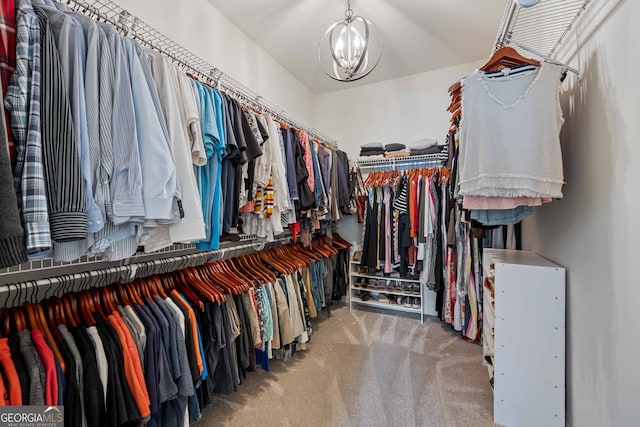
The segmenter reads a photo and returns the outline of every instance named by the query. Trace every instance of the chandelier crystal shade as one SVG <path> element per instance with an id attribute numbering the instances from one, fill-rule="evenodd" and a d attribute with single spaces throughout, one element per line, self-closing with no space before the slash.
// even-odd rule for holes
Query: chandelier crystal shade
<path id="1" fill-rule="evenodd" d="M 368 75 L 379 63 L 382 53 L 382 37 L 376 27 L 368 20 L 360 16 L 354 16 L 350 0 L 348 0 L 345 18 L 334 23 L 327 29 L 320 42 L 318 49 L 318 60 L 325 73 L 335 80 L 348 82 L 358 80 Z"/>

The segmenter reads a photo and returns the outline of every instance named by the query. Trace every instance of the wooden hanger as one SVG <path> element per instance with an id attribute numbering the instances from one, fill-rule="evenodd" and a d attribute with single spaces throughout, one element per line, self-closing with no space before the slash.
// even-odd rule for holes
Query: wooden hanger
<path id="1" fill-rule="evenodd" d="M 49 340 L 49 344 L 63 372 L 66 372 L 66 365 L 61 353 L 59 349 L 57 344 L 63 339 L 56 325 L 55 318 L 48 322 L 43 308 L 42 304 L 36 304 L 35 307 L 36 312 L 39 314 L 44 331 L 45 337 Z"/>
<path id="2" fill-rule="evenodd" d="M 12 310 L 14 315 L 15 315 L 15 328 L 16 332 L 21 332 L 26 329 L 27 329 L 28 326 L 26 316 L 23 308 L 22 307 L 18 307 Z"/>
<path id="3" fill-rule="evenodd" d="M 80 314 L 82 319 L 82 323 L 89 327 L 95 325 L 96 321 L 93 315 L 94 311 L 92 310 L 88 296 L 84 293 L 77 293 L 73 292 L 73 298 L 70 298 L 70 303 L 73 305 L 75 303 L 79 309 Z"/>
<path id="4" fill-rule="evenodd" d="M 228 259 L 211 264 L 209 270 L 214 276 L 216 270 L 221 271 L 225 278 L 229 278 L 233 289 L 232 289 L 231 293 L 236 294 L 241 294 L 257 284 L 256 278 L 247 266 L 242 264 L 239 257 Z"/>
<path id="5" fill-rule="evenodd" d="M 118 283 L 114 285 L 116 291 L 118 295 L 119 300 L 126 306 L 131 306 L 132 304 L 125 286 L 120 283 Z"/>
<path id="6" fill-rule="evenodd" d="M 252 266 L 254 273 L 258 276 L 259 280 L 259 286 L 266 283 L 276 281 L 276 275 L 271 271 L 267 268 L 264 265 L 261 261 L 259 256 L 255 253 L 247 256 L 246 258 L 250 266 Z M 269 252 L 273 255 L 273 251 L 266 251 Z"/>
<path id="7" fill-rule="evenodd" d="M 513 48 L 509 46 L 504 46 L 494 52 L 490 59 L 479 69 L 483 71 L 495 71 L 519 65 L 526 64 L 537 66 L 540 66 L 540 62 L 530 58 L 527 58 L 523 56 Z"/>
<path id="8" fill-rule="evenodd" d="M 50 302 L 54 309 L 54 315 L 55 321 L 57 325 L 64 325 L 68 327 L 69 325 L 65 312 L 63 304 L 60 298 L 56 297 L 52 297 Z"/>
<path id="9" fill-rule="evenodd" d="M 70 298 L 71 298 L 71 294 L 64 294 L 60 299 L 68 324 L 71 328 L 75 328 L 81 323 L 79 320 L 77 310 L 75 313 L 72 309 Z"/>
<path id="10" fill-rule="evenodd" d="M 164 301 L 168 297 L 163 286 L 162 280 L 161 280 L 160 276 L 156 275 L 152 276 L 152 280 L 155 285 L 154 289 L 158 296 L 160 296 Z"/>
<path id="11" fill-rule="evenodd" d="M 208 284 L 204 282 L 193 267 L 178 271 L 184 278 L 184 283 L 188 283 L 188 286 L 197 290 L 208 300 L 211 302 L 216 302 L 216 296 Z"/>
<path id="12" fill-rule="evenodd" d="M 192 289 L 186 284 L 185 279 L 181 271 L 177 271 L 170 274 L 174 277 L 174 283 L 176 286 L 175 293 L 181 293 L 199 308 L 203 312 L 205 307 L 203 302 L 198 295 L 194 293 Z"/>

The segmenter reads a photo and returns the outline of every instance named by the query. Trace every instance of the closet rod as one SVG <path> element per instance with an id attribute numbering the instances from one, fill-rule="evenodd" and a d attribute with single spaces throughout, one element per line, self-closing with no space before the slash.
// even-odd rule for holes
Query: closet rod
<path id="1" fill-rule="evenodd" d="M 507 38 L 505 43 L 518 47 L 542 58 L 549 62 L 554 64 L 559 65 L 576 74 L 580 79 L 580 74 L 579 70 L 562 62 L 557 60 L 534 49 Z"/>
<path id="2" fill-rule="evenodd" d="M 33 280 L 29 280 L 7 284 L 0 286 L 0 295 L 4 296 L 0 301 L 0 307 L 6 308 L 20 305 L 26 301 L 37 302 L 54 294 L 61 288 L 66 292 L 73 290 L 77 291 L 90 287 L 103 287 L 117 282 L 124 283 L 130 282 L 136 279 L 157 274 L 162 274 L 197 266 L 203 265 L 210 262 L 244 255 L 286 244 L 291 242 L 293 236 L 286 236 L 273 242 L 257 242 L 241 244 L 219 250 L 198 252 L 184 255 L 120 265 Z M 46 288 L 45 295 L 40 295 L 40 289 Z M 12 295 L 16 291 L 19 295 Z"/>
<path id="3" fill-rule="evenodd" d="M 184 47 L 158 31 L 140 19 L 110 0 L 94 0 L 90 2 L 81 0 L 66 0 L 67 5 L 91 18 L 106 22 L 114 26 L 126 36 L 136 40 L 142 44 L 165 55 L 194 76 L 228 93 L 252 107 L 270 114 L 277 120 L 289 126 L 306 131 L 312 138 L 332 148 L 337 149 L 337 141 L 317 130 L 305 124 L 282 108 L 270 102 L 233 78 Z"/>

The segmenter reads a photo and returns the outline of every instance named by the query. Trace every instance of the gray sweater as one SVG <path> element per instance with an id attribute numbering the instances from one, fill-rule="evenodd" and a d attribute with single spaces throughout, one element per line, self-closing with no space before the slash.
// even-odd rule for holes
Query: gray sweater
<path id="1" fill-rule="evenodd" d="M 8 144 L 7 131 L 4 114 L 0 114 L 0 268 L 3 268 L 21 263 L 27 261 L 26 249 L 24 237 L 24 233 L 19 212 L 15 190 L 10 158 L 8 150 Z M 0 88 L 0 99 L 4 100 L 1 87 Z"/>

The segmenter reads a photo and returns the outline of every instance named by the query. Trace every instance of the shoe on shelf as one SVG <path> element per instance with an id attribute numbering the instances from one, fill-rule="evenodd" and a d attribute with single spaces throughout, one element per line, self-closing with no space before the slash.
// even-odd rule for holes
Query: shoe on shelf
<path id="1" fill-rule="evenodd" d="M 413 297 L 411 300 L 411 307 L 415 309 L 420 309 L 421 307 L 421 299 L 417 297 Z"/>
<path id="2" fill-rule="evenodd" d="M 362 251 L 356 251 L 353 256 L 352 259 L 354 262 L 359 263 L 361 262 Z"/>
<path id="3" fill-rule="evenodd" d="M 413 284 L 412 287 L 412 293 L 418 295 L 420 295 L 420 284 Z"/>
<path id="4" fill-rule="evenodd" d="M 391 294 L 388 294 L 387 297 L 389 304 L 394 305 L 398 304 L 398 302 L 397 300 L 399 296 Z"/>
<path id="5" fill-rule="evenodd" d="M 358 265 L 356 270 L 358 274 L 369 274 L 369 269 L 367 266 L 359 265 Z"/>
<path id="6" fill-rule="evenodd" d="M 376 289 L 377 285 L 377 280 L 375 279 L 369 279 L 368 284 L 366 287 L 369 289 Z"/>
<path id="7" fill-rule="evenodd" d="M 368 301 L 372 299 L 372 297 L 370 293 L 365 291 L 361 291 L 359 296 L 362 301 Z"/>
<path id="8" fill-rule="evenodd" d="M 411 308 L 411 297 L 406 296 L 402 298 L 403 304 L 403 305 L 408 308 Z"/>
<path id="9" fill-rule="evenodd" d="M 404 293 L 412 293 L 413 285 L 408 283 L 404 285 L 404 290 L 403 288 Z"/>

